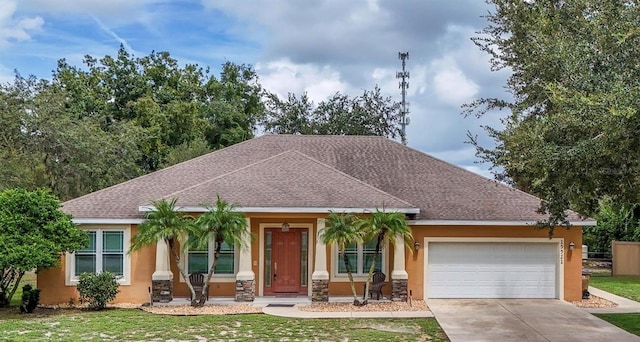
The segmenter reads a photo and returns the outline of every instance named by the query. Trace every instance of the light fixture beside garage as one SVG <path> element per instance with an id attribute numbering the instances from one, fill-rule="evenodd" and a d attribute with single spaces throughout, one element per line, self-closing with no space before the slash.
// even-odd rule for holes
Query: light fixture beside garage
<path id="1" fill-rule="evenodd" d="M 420 247 L 420 243 L 417 241 L 415 241 L 413 245 L 415 251 L 418 251 Z"/>
<path id="2" fill-rule="evenodd" d="M 569 245 L 569 250 L 572 251 L 573 251 L 575 247 L 575 243 L 574 242 L 570 242 Z"/>

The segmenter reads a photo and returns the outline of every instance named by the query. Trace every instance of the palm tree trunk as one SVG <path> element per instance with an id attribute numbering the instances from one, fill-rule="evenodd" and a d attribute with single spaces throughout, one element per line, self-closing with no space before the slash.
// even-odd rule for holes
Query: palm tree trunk
<path id="1" fill-rule="evenodd" d="M 357 306 L 361 306 L 362 304 L 358 298 L 353 277 L 351 268 L 347 254 L 343 252 L 343 259 L 350 283 L 351 290 L 354 297 L 354 301 L 353 304 Z"/>
<path id="2" fill-rule="evenodd" d="M 213 261 L 211 266 L 208 272 L 206 280 L 203 286 L 202 292 L 199 297 L 198 306 L 203 306 L 205 303 L 207 298 L 206 298 L 208 291 L 209 284 L 212 278 L 215 268 L 217 264 L 221 249 L 221 245 L 223 241 L 217 241 L 218 239 L 216 238 L 216 246 Z"/>
<path id="3" fill-rule="evenodd" d="M 196 296 L 195 291 L 191 283 L 188 275 L 185 270 L 180 261 L 181 260 L 178 251 L 174 248 L 174 244 L 173 243 L 169 243 L 171 251 L 173 253 L 176 265 L 188 288 L 191 294 L 191 306 L 197 306 Z"/>
<path id="4" fill-rule="evenodd" d="M 367 296 L 369 291 L 370 285 L 375 268 L 377 257 L 378 257 L 381 243 L 384 237 L 384 233 L 382 233 L 378 235 L 377 240 L 375 251 L 371 263 L 370 267 L 365 286 L 365 290 L 364 297 L 365 297 L 364 304 L 365 306 L 368 302 Z"/>

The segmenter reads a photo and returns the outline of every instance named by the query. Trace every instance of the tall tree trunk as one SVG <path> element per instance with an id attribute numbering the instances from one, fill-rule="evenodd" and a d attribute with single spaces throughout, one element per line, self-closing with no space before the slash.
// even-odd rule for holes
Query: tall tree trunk
<path id="1" fill-rule="evenodd" d="M 378 257 L 381 243 L 384 238 L 384 233 L 382 233 L 378 235 L 377 240 L 376 247 L 367 278 L 365 286 L 365 290 L 364 297 L 365 299 L 363 304 L 366 305 L 368 304 L 368 298 L 367 298 L 369 291 L 372 278 L 375 268 L 377 257 Z"/>
<path id="2" fill-rule="evenodd" d="M 209 284 L 212 278 L 215 268 L 217 264 L 221 249 L 221 245 L 223 241 L 217 241 L 218 239 L 216 236 L 215 240 L 216 246 L 213 261 L 208 273 L 207 277 L 203 286 L 202 293 L 200 294 L 198 306 L 203 306 L 205 303 L 207 298 L 206 298 L 208 291 Z"/>
<path id="3" fill-rule="evenodd" d="M 343 258 L 343 259 L 350 283 L 351 290 L 354 297 L 354 301 L 353 304 L 357 306 L 361 306 L 363 304 L 362 303 L 358 298 L 352 273 L 351 266 L 347 255 L 344 251 L 342 252 Z"/>
<path id="4" fill-rule="evenodd" d="M 181 261 L 178 251 L 175 248 L 173 242 L 169 242 L 171 243 L 168 243 L 172 252 L 174 256 L 176 265 L 181 275 L 185 280 L 185 282 L 191 294 L 191 306 L 197 306 L 197 300 L 195 291 L 191 283 L 188 275 L 185 270 L 180 261 Z"/>

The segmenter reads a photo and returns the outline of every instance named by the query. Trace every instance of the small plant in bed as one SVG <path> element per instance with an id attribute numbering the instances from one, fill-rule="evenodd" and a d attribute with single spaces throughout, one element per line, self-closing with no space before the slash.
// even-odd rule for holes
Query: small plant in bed
<path id="1" fill-rule="evenodd" d="M 39 303 L 39 299 L 40 291 L 39 289 L 34 289 L 31 285 L 27 284 L 23 286 L 21 300 L 22 298 L 22 304 L 20 307 L 20 311 L 23 313 L 33 313 L 33 312 Z"/>
<path id="2" fill-rule="evenodd" d="M 80 275 L 77 289 L 80 295 L 80 302 L 83 303 L 88 302 L 88 309 L 99 310 L 106 308 L 107 303 L 115 299 L 116 296 L 119 291 L 119 284 L 115 274 L 108 272 L 102 272 L 97 274 L 91 273 L 84 273 Z"/>

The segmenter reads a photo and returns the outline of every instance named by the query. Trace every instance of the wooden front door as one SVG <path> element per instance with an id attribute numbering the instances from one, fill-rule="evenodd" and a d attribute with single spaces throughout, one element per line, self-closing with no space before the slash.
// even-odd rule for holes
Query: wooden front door
<path id="1" fill-rule="evenodd" d="M 265 292 L 270 292 L 274 294 L 283 293 L 300 293 L 303 291 L 302 284 L 302 277 L 307 275 L 302 272 L 307 266 L 302 267 L 302 263 L 306 263 L 306 257 L 302 259 L 302 239 L 306 237 L 306 230 L 300 229 L 291 229 L 286 232 L 276 228 L 264 230 L 271 236 L 270 242 L 271 246 L 271 261 L 264 260 L 270 264 L 265 266 L 271 271 L 266 275 L 271 277 L 270 286 L 269 288 L 265 288 Z"/>

